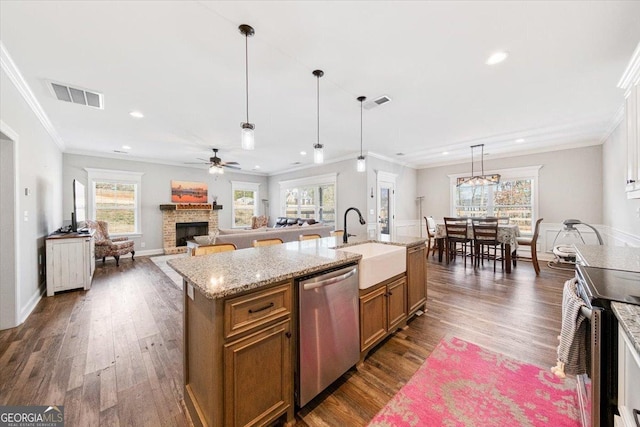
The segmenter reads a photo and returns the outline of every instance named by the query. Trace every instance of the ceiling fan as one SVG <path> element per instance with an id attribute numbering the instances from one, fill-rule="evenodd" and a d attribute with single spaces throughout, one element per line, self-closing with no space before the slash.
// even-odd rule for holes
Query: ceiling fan
<path id="1" fill-rule="evenodd" d="M 213 174 L 223 174 L 223 167 L 240 170 L 241 169 L 238 162 L 223 162 L 222 159 L 217 156 L 218 148 L 213 148 L 214 156 L 210 157 L 208 161 L 205 159 L 197 158 L 203 162 L 191 162 L 185 164 L 204 164 L 209 165 L 209 172 Z"/>

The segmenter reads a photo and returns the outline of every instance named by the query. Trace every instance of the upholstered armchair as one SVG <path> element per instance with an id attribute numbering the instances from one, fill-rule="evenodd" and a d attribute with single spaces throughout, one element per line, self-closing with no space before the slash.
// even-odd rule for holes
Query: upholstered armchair
<path id="1" fill-rule="evenodd" d="M 268 216 L 264 216 L 260 215 L 262 216 L 253 216 L 251 221 L 252 221 L 251 229 L 256 229 L 260 228 L 267 227 L 268 223 Z"/>
<path id="2" fill-rule="evenodd" d="M 113 256 L 116 261 L 116 266 L 119 266 L 119 260 L 120 256 L 130 253 L 132 254 L 132 260 L 134 260 L 135 251 L 134 248 L 134 241 L 130 240 L 126 237 L 120 237 L 110 238 L 108 230 L 108 223 L 104 221 L 100 221 L 86 220 L 86 227 L 95 230 L 94 239 L 95 237 L 95 258 L 97 259 L 101 258 L 104 264 L 106 256 Z"/>

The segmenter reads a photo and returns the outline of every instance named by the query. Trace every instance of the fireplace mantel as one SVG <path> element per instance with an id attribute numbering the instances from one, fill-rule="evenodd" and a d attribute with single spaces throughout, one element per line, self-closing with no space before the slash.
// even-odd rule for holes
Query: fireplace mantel
<path id="1" fill-rule="evenodd" d="M 206 203 L 202 204 L 188 203 L 174 203 L 170 204 L 164 204 L 158 205 L 161 211 L 189 210 L 219 210 L 223 209 L 223 205 L 212 204 Z"/>

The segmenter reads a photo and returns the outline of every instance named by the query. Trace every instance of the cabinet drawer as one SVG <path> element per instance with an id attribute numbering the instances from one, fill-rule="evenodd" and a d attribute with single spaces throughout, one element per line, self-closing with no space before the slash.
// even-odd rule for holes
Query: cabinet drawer
<path id="1" fill-rule="evenodd" d="M 407 253 L 410 254 L 421 251 L 425 250 L 425 246 L 423 245 L 417 245 L 413 247 L 407 249 Z"/>
<path id="2" fill-rule="evenodd" d="M 224 312 L 225 319 L 224 324 L 225 338 L 229 338 L 290 315 L 292 302 L 292 290 L 291 283 L 287 283 L 282 285 L 244 295 L 240 297 L 233 298 L 225 301 Z"/>

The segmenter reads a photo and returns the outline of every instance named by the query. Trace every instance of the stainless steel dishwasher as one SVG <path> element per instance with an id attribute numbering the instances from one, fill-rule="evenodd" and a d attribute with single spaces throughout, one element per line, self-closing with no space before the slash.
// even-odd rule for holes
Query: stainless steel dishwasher
<path id="1" fill-rule="evenodd" d="M 314 276 L 303 278 L 298 281 L 299 301 L 299 346 L 298 373 L 296 393 L 298 405 L 302 407 L 359 361 L 359 319 L 358 296 L 358 265 L 351 265 Z"/>

